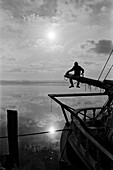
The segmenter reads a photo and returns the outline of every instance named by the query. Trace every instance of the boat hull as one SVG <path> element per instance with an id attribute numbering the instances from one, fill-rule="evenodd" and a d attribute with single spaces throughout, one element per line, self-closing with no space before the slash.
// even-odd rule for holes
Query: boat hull
<path id="1" fill-rule="evenodd" d="M 91 136 L 91 141 L 90 143 L 88 138 L 87 140 L 87 132 L 85 132 L 83 128 L 82 131 L 84 131 L 84 134 L 86 133 L 86 138 L 82 136 L 80 137 L 81 133 L 80 135 L 81 132 L 77 132 L 80 130 L 77 130 L 75 122 L 71 122 L 69 126 L 65 125 L 64 129 L 68 129 L 71 131 L 63 131 L 61 136 L 60 145 L 60 149 L 62 160 L 62 161 L 67 162 L 68 165 L 74 167 L 78 170 L 84 169 L 87 170 L 106 170 L 107 167 L 107 170 L 113 170 L 112 165 L 113 167 L 113 162 L 105 155 L 98 150 L 94 144 L 94 140 Z M 88 135 L 90 136 L 89 133 Z M 98 141 L 97 144 L 98 146 Z"/>
<path id="2" fill-rule="evenodd" d="M 60 145 L 60 150 L 62 157 L 62 161 L 67 162 L 68 166 L 70 166 L 74 167 L 78 170 L 84 169 L 85 170 L 93 170 L 93 169 L 89 163 L 85 160 L 83 155 L 81 153 L 79 149 L 78 142 L 76 136 L 72 133 L 74 132 L 70 133 L 69 131 L 64 131 L 61 136 Z M 72 129 L 72 125 L 68 126 L 65 126 L 64 129 L 70 129 L 70 130 Z M 62 154 L 63 152 L 63 156 Z"/>

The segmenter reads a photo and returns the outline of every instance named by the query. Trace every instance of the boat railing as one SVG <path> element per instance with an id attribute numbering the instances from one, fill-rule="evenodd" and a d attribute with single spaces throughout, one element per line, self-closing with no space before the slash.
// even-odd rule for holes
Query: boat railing
<path id="1" fill-rule="evenodd" d="M 80 108 L 75 110 L 74 113 L 82 118 L 85 122 L 89 120 L 87 119 L 91 120 L 95 118 L 98 114 L 99 112 L 102 108 L 103 107 L 88 107 L 84 108 Z"/>
<path id="2" fill-rule="evenodd" d="M 78 149 L 82 151 L 83 154 L 87 159 L 90 163 L 90 161 L 94 163 L 94 169 L 97 170 L 97 169 L 102 170 L 100 167 L 101 167 L 101 163 L 105 170 L 106 169 L 106 165 L 111 167 L 107 169 L 113 170 L 113 155 L 102 145 L 93 137 L 92 138 L 91 130 L 86 124 L 84 121 L 84 120 L 91 119 L 96 117 L 97 111 L 101 110 L 101 107 L 84 108 L 75 110 L 75 109 L 72 108 L 63 103 L 55 97 L 59 97 L 59 95 L 49 95 L 49 97 L 58 103 L 61 107 L 64 117 L 66 121 L 66 124 L 67 126 L 71 124 L 70 123 L 68 119 L 67 113 L 69 113 L 72 119 L 72 121 L 75 125 L 75 129 L 76 127 L 77 129 L 78 130 L 74 132 L 75 134 L 76 132 L 78 136 Z M 90 111 L 92 112 L 92 116 L 88 114 L 88 111 Z M 83 116 L 83 119 L 81 119 L 81 117 L 77 115 L 79 114 Z M 74 118 L 76 121 L 74 122 Z M 96 128 L 93 130 L 97 130 Z M 102 160 L 106 160 L 106 162 L 104 161 Z M 62 96 L 61 94 L 60 98 Z M 72 131 L 73 132 L 73 128 Z M 77 131 L 79 132 L 77 133 Z M 98 136 L 98 133 L 97 134 Z"/>
<path id="3" fill-rule="evenodd" d="M 85 123 L 84 122 L 84 118 L 86 122 L 87 119 L 92 119 L 92 117 L 87 115 L 87 114 L 89 110 L 93 112 L 92 113 L 93 117 L 95 117 L 97 112 L 102 109 L 100 107 L 84 108 L 75 110 L 71 110 L 73 109 L 64 105 L 62 105 L 63 115 L 64 113 L 66 118 L 66 111 L 67 111 L 71 114 L 72 122 L 73 122 L 76 129 L 73 133 L 77 136 L 77 145 L 78 149 L 82 152 L 83 156 L 85 156 L 85 157 L 88 162 L 92 162 L 92 165 L 95 170 L 102 170 L 101 167 L 101 166 L 105 167 L 104 170 L 107 168 L 111 170 L 113 170 L 113 155 L 103 146 L 98 142 L 100 141 L 95 140 L 92 136 L 92 132 L 96 134 L 97 135 L 101 135 L 100 137 L 104 144 L 105 138 L 105 133 L 103 136 L 103 132 L 105 132 L 105 129 L 102 127 L 97 127 L 99 128 L 93 127 L 87 127 Z M 84 116 L 83 117 L 83 119 L 80 118 L 80 115 Z M 102 160 L 106 159 L 106 163 Z M 72 141 L 73 140 L 69 141 L 72 142 Z M 105 165 L 103 164 L 105 163 Z M 67 124 L 68 126 L 68 123 Z M 73 136 L 72 137 L 73 139 Z"/>
<path id="4" fill-rule="evenodd" d="M 69 109 L 73 111 L 74 117 L 76 114 L 77 118 L 79 113 L 80 114 L 82 115 L 84 120 L 96 118 L 96 116 L 98 116 L 97 111 L 97 109 L 99 114 L 102 109 L 102 107 L 92 107 L 88 108 L 76 109 L 71 108 L 73 107 L 68 106 L 60 101 L 60 100 L 56 98 L 58 97 L 74 97 L 87 96 L 85 97 L 90 96 L 104 96 L 102 95 L 106 96 L 106 94 L 100 93 L 76 93 L 74 94 L 48 94 L 49 97 L 53 100 L 60 105 L 64 115 L 66 122 L 69 122 L 68 118 L 66 114 L 65 109 Z M 89 109 L 92 113 L 91 114 L 90 116 L 88 113 Z M 72 117 L 72 114 L 71 115 Z"/>
<path id="5" fill-rule="evenodd" d="M 79 151 L 81 151 L 81 152 L 88 162 L 92 162 L 93 168 L 97 170 L 97 169 L 101 170 L 100 166 L 101 167 L 106 170 L 106 168 L 112 170 L 113 170 L 113 155 L 98 142 L 90 135 L 91 134 L 87 132 L 79 125 L 81 124 L 75 123 L 74 124 L 75 128 L 76 128 L 73 135 L 76 135 L 77 137 L 77 146 Z M 102 134 L 101 137 L 102 138 L 103 138 Z"/>
<path id="6" fill-rule="evenodd" d="M 104 111 L 101 115 L 100 113 L 103 107 L 88 107 L 84 108 L 81 108 L 74 110 L 74 113 L 78 116 L 86 123 L 90 122 L 89 123 L 90 128 L 91 126 L 95 126 L 95 122 L 97 125 L 97 122 L 103 124 L 104 127 L 104 124 L 109 116 L 110 116 L 111 112 L 111 107 L 106 107 L 106 111 L 105 109 Z M 72 115 L 71 119 L 75 118 L 73 116 Z"/>

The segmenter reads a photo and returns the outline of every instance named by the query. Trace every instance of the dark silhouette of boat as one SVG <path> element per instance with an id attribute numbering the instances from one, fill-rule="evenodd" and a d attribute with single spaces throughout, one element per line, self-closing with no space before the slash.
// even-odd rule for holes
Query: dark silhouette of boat
<path id="1" fill-rule="evenodd" d="M 107 80 L 101 81 L 88 78 L 84 77 L 74 77 L 73 79 L 86 84 L 101 88 L 105 92 L 101 93 L 78 93 L 72 94 L 74 93 L 68 94 L 49 94 L 49 97 L 59 104 L 60 106 L 66 122 L 65 125 L 64 130 L 62 133 L 60 141 L 60 150 L 61 154 L 60 163 L 60 169 L 73 169 L 80 170 L 78 169 L 99 170 L 113 170 L 113 81 L 111 80 Z M 95 96 L 104 96 L 102 95 L 106 95 L 108 98 L 103 107 L 90 107 L 75 109 L 67 105 L 60 100 L 61 96 L 62 97 Z M 69 78 L 73 75 L 69 74 L 64 75 L 67 78 Z M 70 114 L 70 119 L 72 120 L 69 120 L 68 115 L 69 114 Z"/>

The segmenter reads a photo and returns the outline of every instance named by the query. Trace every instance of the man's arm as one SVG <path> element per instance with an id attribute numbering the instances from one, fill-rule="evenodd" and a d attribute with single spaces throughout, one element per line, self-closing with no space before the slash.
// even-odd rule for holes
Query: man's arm
<path id="1" fill-rule="evenodd" d="M 71 69 L 66 72 L 67 75 L 68 73 L 74 71 L 74 67 L 71 68 Z"/>
<path id="2" fill-rule="evenodd" d="M 84 70 L 81 66 L 80 68 L 82 72 L 82 74 L 84 74 Z"/>

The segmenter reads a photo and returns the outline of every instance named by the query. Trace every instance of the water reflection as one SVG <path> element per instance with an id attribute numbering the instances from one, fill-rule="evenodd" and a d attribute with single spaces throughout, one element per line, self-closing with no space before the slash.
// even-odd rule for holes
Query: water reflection
<path id="1" fill-rule="evenodd" d="M 51 128 L 51 133 L 47 134 L 31 136 L 23 137 L 18 137 L 19 147 L 20 165 L 21 169 L 26 170 L 53 170 L 59 159 L 59 149 L 61 132 L 57 132 L 53 133 L 55 129 L 61 129 L 64 127 L 65 121 L 63 116 L 59 107 L 55 102 L 51 102 L 50 98 L 48 97 L 48 93 L 70 93 L 70 91 L 67 86 L 50 86 L 44 85 L 45 86 L 40 86 L 10 85 L 2 86 L 1 96 L 0 111 L 0 136 L 7 135 L 7 122 L 6 115 L 8 109 L 17 110 L 18 114 L 18 118 L 19 134 L 32 133 L 38 132 L 47 131 Z M 85 98 L 79 99 L 81 98 L 73 99 L 66 98 L 61 100 L 66 103 L 73 107 L 83 107 L 89 104 L 90 106 L 96 104 L 100 105 L 103 101 L 98 98 L 91 100 Z M 0 142 L 1 147 L 0 148 L 0 154 L 8 153 L 8 148 L 7 139 L 1 139 Z M 78 92 L 81 90 L 79 89 L 72 89 L 71 92 L 72 93 Z"/>

